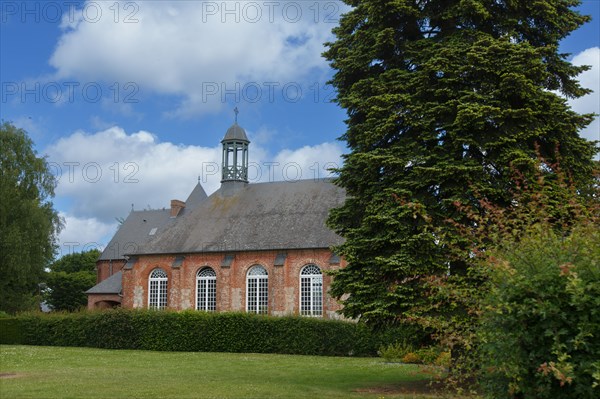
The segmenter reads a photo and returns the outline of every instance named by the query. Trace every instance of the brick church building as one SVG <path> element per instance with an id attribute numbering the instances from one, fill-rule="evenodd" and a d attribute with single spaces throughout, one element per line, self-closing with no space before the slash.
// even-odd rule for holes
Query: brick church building
<path id="1" fill-rule="evenodd" d="M 328 179 L 248 184 L 248 149 L 250 143 L 244 130 L 236 123 L 227 130 L 222 142 L 222 178 L 220 188 L 208 197 L 199 182 L 185 201 L 171 200 L 170 209 L 131 211 L 97 261 L 97 285 L 87 291 L 89 309 L 115 307 L 215 311 L 239 311 L 275 315 L 302 315 L 337 319 L 340 305 L 327 294 L 332 279 L 324 271 L 345 267 L 345 261 L 330 251 L 331 246 L 341 243 L 342 239 L 324 224 L 329 210 L 342 204 L 345 199 L 344 190 L 336 186 Z"/>

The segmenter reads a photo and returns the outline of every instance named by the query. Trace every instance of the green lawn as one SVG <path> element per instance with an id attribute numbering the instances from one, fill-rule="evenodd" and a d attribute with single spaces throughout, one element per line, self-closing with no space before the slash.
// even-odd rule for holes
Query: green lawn
<path id="1" fill-rule="evenodd" d="M 437 396 L 418 393 L 425 390 L 430 373 L 418 366 L 401 364 L 388 364 L 377 358 L 352 358 L 254 354 L 236 354 L 181 352 L 161 352 L 80 348 L 22 346 L 1 345 L 0 350 L 0 398 L 220 398 L 433 398 Z"/>

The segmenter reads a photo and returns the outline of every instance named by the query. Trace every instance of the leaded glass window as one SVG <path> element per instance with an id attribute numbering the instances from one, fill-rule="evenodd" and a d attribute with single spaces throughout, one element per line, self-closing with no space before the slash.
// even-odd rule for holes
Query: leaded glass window
<path id="1" fill-rule="evenodd" d="M 306 266 L 301 270 L 300 277 L 300 315 L 319 317 L 323 315 L 323 283 L 322 272 L 318 266 L 311 264 Z"/>
<path id="2" fill-rule="evenodd" d="M 268 273 L 261 265 L 255 265 L 247 272 L 246 307 L 247 312 L 261 314 L 267 314 L 268 310 Z"/>
<path id="3" fill-rule="evenodd" d="M 150 275 L 149 281 L 148 298 L 148 307 L 151 309 L 162 309 L 166 308 L 167 304 L 168 284 L 168 278 L 167 274 L 163 269 L 157 268 L 152 271 Z"/>
<path id="4" fill-rule="evenodd" d="M 209 311 L 216 311 L 216 273 L 211 267 L 206 267 L 198 270 L 196 277 L 196 310 Z"/>

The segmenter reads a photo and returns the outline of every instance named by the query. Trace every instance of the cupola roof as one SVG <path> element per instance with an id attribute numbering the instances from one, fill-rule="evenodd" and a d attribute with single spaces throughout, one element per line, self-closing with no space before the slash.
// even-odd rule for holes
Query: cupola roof
<path id="1" fill-rule="evenodd" d="M 228 129 L 222 141 L 221 142 L 223 143 L 227 141 L 240 141 L 244 142 L 249 143 L 245 130 L 241 127 L 236 122 Z"/>

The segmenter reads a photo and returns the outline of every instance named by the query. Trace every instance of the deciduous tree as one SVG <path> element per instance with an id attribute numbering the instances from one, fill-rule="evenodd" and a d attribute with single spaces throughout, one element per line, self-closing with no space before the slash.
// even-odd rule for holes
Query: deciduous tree
<path id="1" fill-rule="evenodd" d="M 44 158 L 38 156 L 33 148 L 33 143 L 25 131 L 7 122 L 3 122 L 0 127 L 0 310 L 11 312 L 35 307 L 35 297 L 39 290 L 38 285 L 42 280 L 44 269 L 52 261 L 56 248 L 56 240 L 61 224 L 58 214 L 53 208 L 52 199 L 56 182 Z"/>
<path id="2" fill-rule="evenodd" d="M 61 310 L 72 311 L 77 310 L 87 305 L 87 298 L 85 291 L 94 286 L 96 282 L 96 277 L 95 264 L 100 255 L 98 250 L 94 249 L 78 253 L 68 254 L 55 261 L 50 267 L 50 271 L 47 275 L 46 280 L 47 284 L 46 299 L 47 303 L 55 310 Z"/>

